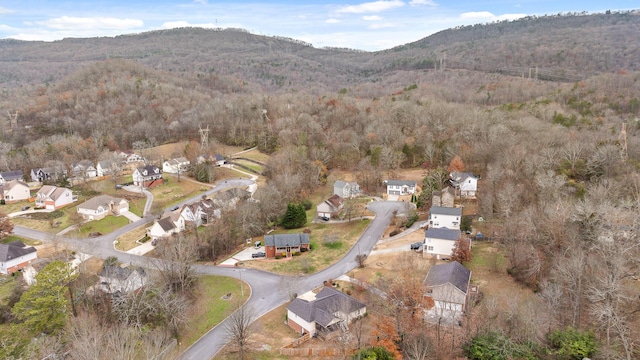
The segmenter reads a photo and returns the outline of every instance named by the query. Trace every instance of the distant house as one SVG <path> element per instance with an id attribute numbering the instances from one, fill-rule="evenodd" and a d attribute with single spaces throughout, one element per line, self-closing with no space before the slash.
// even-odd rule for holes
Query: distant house
<path id="1" fill-rule="evenodd" d="M 77 163 L 73 163 L 71 169 L 73 176 L 79 178 L 93 178 L 97 176 L 97 171 L 94 165 L 94 163 L 89 160 L 83 160 Z"/>
<path id="2" fill-rule="evenodd" d="M 166 216 L 160 219 L 155 221 L 153 225 L 147 229 L 147 235 L 152 239 L 157 239 L 166 238 L 174 234 L 177 234 L 185 229 L 185 221 L 183 217 L 178 213 L 171 213 Z"/>
<path id="3" fill-rule="evenodd" d="M 180 215 L 184 221 L 184 226 L 191 226 L 198 227 L 209 222 L 215 218 L 219 218 L 221 215 L 220 207 L 214 203 L 213 199 L 202 199 L 201 201 L 183 205 L 180 211 Z"/>
<path id="4" fill-rule="evenodd" d="M 459 193 L 461 197 L 472 198 L 476 197 L 477 189 L 477 184 L 478 178 L 471 173 L 457 172 L 451 172 L 449 180 L 451 184 Z"/>
<path id="5" fill-rule="evenodd" d="M 115 162 L 110 160 L 102 160 L 104 161 L 99 161 L 96 166 L 96 176 L 101 177 L 114 174 L 115 170 L 120 166 Z"/>
<path id="6" fill-rule="evenodd" d="M 18 180 L 22 181 L 23 179 L 23 172 L 20 170 L 14 170 L 12 171 L 0 172 L 0 185 L 4 185 L 7 182 L 14 180 Z"/>
<path id="7" fill-rule="evenodd" d="M 410 195 L 416 192 L 416 181 L 400 180 L 386 180 L 382 183 L 386 186 L 387 195 Z"/>
<path id="8" fill-rule="evenodd" d="M 162 174 L 161 170 L 157 166 L 151 165 L 146 165 L 135 169 L 132 176 L 134 185 L 139 186 L 150 188 L 154 187 L 163 183 Z"/>
<path id="9" fill-rule="evenodd" d="M 126 199 L 113 197 L 109 195 L 102 195 L 92 198 L 77 206 L 77 212 L 82 215 L 84 219 L 93 220 L 99 220 L 109 215 L 113 215 L 117 216 L 122 214 L 124 212 L 129 210 L 129 203 Z"/>
<path id="10" fill-rule="evenodd" d="M 472 272 L 456 261 L 448 263 L 435 265 L 431 267 L 424 281 L 427 291 L 425 296 L 433 298 L 436 310 L 441 310 L 444 314 L 459 315 L 463 313 L 467 308 L 467 301 L 469 293 L 471 274 Z"/>
<path id="11" fill-rule="evenodd" d="M 61 164 L 56 165 L 44 168 L 36 168 L 32 169 L 30 175 L 32 180 L 38 182 L 44 182 L 49 180 L 52 181 L 56 181 L 61 179 L 67 176 L 67 172 L 66 168 Z"/>
<path id="12" fill-rule="evenodd" d="M 439 191 L 434 191 L 432 194 L 432 206 L 443 207 L 454 207 L 455 195 L 455 190 L 447 185 L 445 188 Z"/>
<path id="13" fill-rule="evenodd" d="M 215 157 L 215 162 L 216 166 L 221 166 L 225 164 L 226 163 L 226 159 L 220 154 L 216 154 Z"/>
<path id="14" fill-rule="evenodd" d="M 265 235 L 264 240 L 266 256 L 272 258 L 278 255 L 284 257 L 291 257 L 295 253 L 306 251 L 310 249 L 310 241 L 309 234 L 303 233 L 297 234 L 287 234 Z"/>
<path id="15" fill-rule="evenodd" d="M 295 331 L 301 335 L 307 333 L 311 336 L 315 335 L 319 332 L 327 333 L 335 330 L 348 328 L 349 323 L 365 315 L 366 311 L 366 305 L 350 296 L 330 287 L 324 287 L 317 293 L 311 291 L 299 296 L 290 303 L 287 308 L 287 324 Z"/>
<path id="16" fill-rule="evenodd" d="M 117 154 L 119 158 L 120 158 L 122 162 L 128 164 L 140 162 L 144 162 L 145 158 L 137 154 L 130 152 L 121 152 Z"/>
<path id="17" fill-rule="evenodd" d="M 113 266 L 105 266 L 99 276 L 100 281 L 99 288 L 108 293 L 120 293 L 125 294 L 137 290 L 146 284 L 147 280 L 147 275 L 145 270 L 140 267 L 133 268 L 129 267 Z"/>
<path id="18" fill-rule="evenodd" d="M 249 191 L 238 188 L 232 188 L 224 191 L 220 191 L 216 193 L 212 199 L 216 206 L 220 208 L 229 209 L 233 209 L 237 207 L 238 202 L 247 200 L 251 197 L 251 193 Z"/>
<path id="19" fill-rule="evenodd" d="M 316 212 L 318 217 L 326 217 L 330 218 L 332 217 L 336 217 L 342 209 L 344 204 L 343 199 L 339 196 L 334 194 L 329 198 L 324 201 L 317 206 L 317 210 Z"/>
<path id="20" fill-rule="evenodd" d="M 455 229 L 459 230 L 462 216 L 462 208 L 444 207 L 432 206 L 430 209 L 428 223 L 430 228 L 444 228 Z"/>
<path id="21" fill-rule="evenodd" d="M 360 195 L 361 191 L 358 183 L 354 182 L 346 182 L 341 180 L 337 180 L 334 184 L 334 194 L 339 196 L 342 198 L 353 198 Z"/>
<path id="22" fill-rule="evenodd" d="M 35 204 L 36 208 L 42 208 L 55 210 L 77 201 L 77 196 L 73 195 L 71 190 L 66 188 L 49 185 L 45 185 L 36 193 Z"/>
<path id="23" fill-rule="evenodd" d="M 8 274 L 16 272 L 27 266 L 37 259 L 37 252 L 35 248 L 31 246 L 27 246 L 23 243 L 19 241 L 15 241 L 7 244 L 0 244 L 0 273 L 4 274 Z"/>
<path id="24" fill-rule="evenodd" d="M 29 186 L 25 183 L 19 180 L 12 180 L 7 182 L 0 186 L 0 199 L 5 201 L 5 203 L 10 203 L 27 200 L 30 198 L 30 191 Z"/>
<path id="25" fill-rule="evenodd" d="M 425 233 L 425 239 L 423 249 L 423 256 L 434 255 L 439 259 L 442 257 L 448 257 L 452 255 L 453 249 L 456 242 L 461 236 L 460 230 L 444 228 L 428 228 Z"/>
<path id="26" fill-rule="evenodd" d="M 184 157 L 180 157 L 169 160 L 164 161 L 162 165 L 162 171 L 165 173 L 170 173 L 174 174 L 183 173 L 187 170 L 191 162 Z"/>

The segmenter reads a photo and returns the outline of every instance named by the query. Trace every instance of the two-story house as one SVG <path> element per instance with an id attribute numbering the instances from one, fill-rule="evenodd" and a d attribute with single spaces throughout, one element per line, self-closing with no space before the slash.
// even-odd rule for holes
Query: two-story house
<path id="1" fill-rule="evenodd" d="M 432 206 L 430 209 L 428 223 L 429 227 L 434 228 L 443 228 L 455 229 L 459 230 L 462 216 L 462 208 Z"/>
<path id="2" fill-rule="evenodd" d="M 388 195 L 410 195 L 416 193 L 416 182 L 408 180 L 386 180 L 382 183 L 386 186 L 386 190 Z"/>
<path id="3" fill-rule="evenodd" d="M 0 199 L 5 201 L 5 203 L 10 203 L 27 200 L 30 198 L 30 191 L 29 186 L 25 183 L 21 181 L 17 180 L 12 180 L 0 186 Z"/>
<path id="4" fill-rule="evenodd" d="M 162 184 L 162 173 L 160 169 L 156 166 L 152 165 L 147 165 L 136 168 L 133 173 L 132 177 L 134 185 L 144 187 L 150 188 Z"/>
<path id="5" fill-rule="evenodd" d="M 49 185 L 45 185 L 36 193 L 35 202 L 35 206 L 38 208 L 42 208 L 55 210 L 77 201 L 77 196 L 73 195 L 71 189 Z"/>

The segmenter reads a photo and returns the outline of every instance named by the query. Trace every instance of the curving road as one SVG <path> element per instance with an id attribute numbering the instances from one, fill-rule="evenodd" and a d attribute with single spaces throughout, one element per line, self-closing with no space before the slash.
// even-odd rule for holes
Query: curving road
<path id="1" fill-rule="evenodd" d="M 296 294 L 300 294 L 322 285 L 325 280 L 337 278 L 357 267 L 356 256 L 360 254 L 368 255 L 389 224 L 395 212 L 401 213 L 405 210 L 406 202 L 370 202 L 366 207 L 377 215 L 365 230 L 356 244 L 346 255 L 333 265 L 317 273 L 307 276 L 286 276 L 253 269 L 232 268 L 202 265 L 194 265 L 197 273 L 232 277 L 243 280 L 252 288 L 251 295 L 246 304 L 259 317 L 292 299 Z M 146 267 L 152 266 L 150 258 L 122 252 L 115 250 L 113 244 L 116 238 L 129 231 L 153 221 L 153 217 L 147 216 L 107 235 L 91 239 L 62 237 L 19 226 L 13 227 L 16 235 L 48 242 L 56 240 L 64 241 L 78 251 L 102 258 L 115 256 L 123 263 Z M 186 360 L 193 359 L 212 359 L 220 349 L 225 346 L 228 340 L 225 328 L 226 319 L 204 335 L 183 353 L 180 358 Z M 233 179 L 219 183 L 205 194 L 210 194 L 224 189 L 252 185 L 254 181 L 243 179 Z M 183 201 L 180 205 L 200 199 L 203 193 L 190 199 Z"/>

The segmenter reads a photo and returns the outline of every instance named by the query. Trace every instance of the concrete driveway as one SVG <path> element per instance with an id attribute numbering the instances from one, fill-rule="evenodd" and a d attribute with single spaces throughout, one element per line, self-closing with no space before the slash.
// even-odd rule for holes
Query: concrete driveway
<path id="1" fill-rule="evenodd" d="M 239 252 L 235 254 L 231 257 L 219 264 L 222 266 L 236 266 L 236 263 L 245 261 L 254 260 L 258 260 L 265 259 L 265 257 L 259 258 L 252 258 L 252 254 L 259 252 L 266 252 L 265 247 L 261 245 L 258 249 L 252 246 L 246 248 Z"/>

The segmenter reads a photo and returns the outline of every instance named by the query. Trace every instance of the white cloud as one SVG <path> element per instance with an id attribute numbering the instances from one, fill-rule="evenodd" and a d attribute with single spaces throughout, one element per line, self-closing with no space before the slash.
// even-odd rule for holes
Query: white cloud
<path id="1" fill-rule="evenodd" d="M 108 17 L 76 17 L 62 16 L 62 17 L 36 22 L 37 24 L 45 26 L 52 29 L 61 30 L 78 30 L 101 29 L 112 29 L 123 30 L 142 27 L 144 24 L 142 20 L 136 19 L 124 19 Z"/>
<path id="2" fill-rule="evenodd" d="M 0 15 L 3 14 L 7 14 L 12 13 L 15 11 L 6 8 L 0 7 Z"/>
<path id="3" fill-rule="evenodd" d="M 405 5 L 403 1 L 397 0 L 386 1 L 380 0 L 381 1 L 367 2 L 356 5 L 347 6 L 337 10 L 338 13 L 371 13 L 380 12 L 404 6 Z"/>
<path id="4" fill-rule="evenodd" d="M 371 15 L 373 16 L 363 16 L 363 20 L 368 21 L 378 21 L 383 19 L 382 17 L 375 15 Z"/>
<path id="5" fill-rule="evenodd" d="M 464 20 L 473 20 L 490 21 L 513 20 L 521 18 L 527 16 L 526 14 L 511 14 L 495 15 L 490 12 L 486 11 L 482 11 L 480 12 L 468 12 L 460 14 L 460 18 Z"/>
<path id="6" fill-rule="evenodd" d="M 437 6 L 437 5 L 434 1 L 430 0 L 412 0 L 408 3 L 412 6 L 424 5 L 433 6 Z"/>
<path id="7" fill-rule="evenodd" d="M 193 0 L 194 3 L 196 3 L 204 5 L 208 5 L 208 4 L 207 0 Z"/>
<path id="8" fill-rule="evenodd" d="M 161 28 L 166 29 L 181 28 L 190 27 L 211 28 L 215 28 L 219 27 L 215 24 L 211 23 L 207 23 L 193 24 L 186 21 L 173 21 L 171 22 L 166 22 L 161 25 Z"/>
<path id="9" fill-rule="evenodd" d="M 333 18 L 329 18 L 331 19 L 327 19 L 325 22 L 329 24 L 333 24 L 340 23 L 340 20 Z"/>

